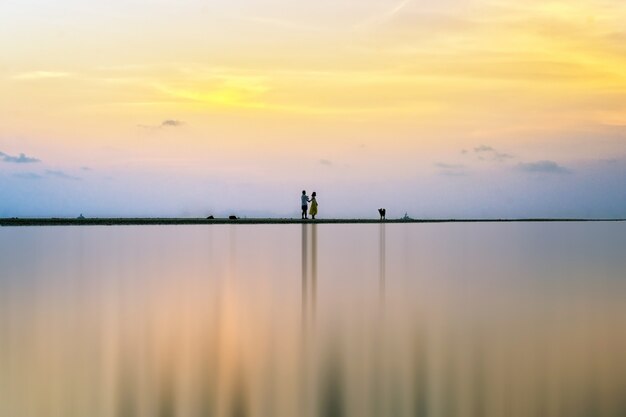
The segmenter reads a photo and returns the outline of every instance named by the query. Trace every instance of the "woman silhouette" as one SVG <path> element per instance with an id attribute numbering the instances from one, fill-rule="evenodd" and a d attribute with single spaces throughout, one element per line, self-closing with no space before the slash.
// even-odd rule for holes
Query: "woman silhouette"
<path id="1" fill-rule="evenodd" d="M 316 198 L 316 192 L 313 192 L 311 196 L 310 204 L 310 208 L 309 213 L 312 217 L 312 219 L 315 219 L 315 215 L 317 214 L 318 210 L 318 204 Z"/>

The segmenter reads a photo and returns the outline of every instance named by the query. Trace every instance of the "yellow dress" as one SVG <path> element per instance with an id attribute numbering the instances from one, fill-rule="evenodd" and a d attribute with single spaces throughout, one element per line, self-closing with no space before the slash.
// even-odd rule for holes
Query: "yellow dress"
<path id="1" fill-rule="evenodd" d="M 309 213 L 311 215 L 317 215 L 318 211 L 318 204 L 315 198 L 314 197 L 311 201 L 311 203 Z"/>

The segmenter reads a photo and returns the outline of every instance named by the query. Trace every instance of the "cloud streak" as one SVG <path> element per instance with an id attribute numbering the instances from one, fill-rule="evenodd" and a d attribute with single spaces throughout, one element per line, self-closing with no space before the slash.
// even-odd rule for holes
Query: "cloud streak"
<path id="1" fill-rule="evenodd" d="M 482 145 L 477 147 L 476 148 L 475 146 L 474 151 L 478 153 L 485 152 L 491 152 L 496 150 L 490 146 Z"/>
<path id="2" fill-rule="evenodd" d="M 61 179 L 70 180 L 81 180 L 81 178 L 79 177 L 73 176 L 68 174 L 63 171 L 59 170 L 46 170 L 45 172 L 47 176 Z"/>
<path id="3" fill-rule="evenodd" d="M 185 124 L 183 121 L 172 119 L 167 119 L 163 121 L 158 125 L 138 125 L 138 127 L 145 129 L 156 129 L 171 128 L 175 128 L 183 126 Z"/>
<path id="4" fill-rule="evenodd" d="M 19 164 L 26 163 L 35 163 L 40 162 L 40 160 L 36 158 L 26 156 L 24 153 L 20 153 L 20 155 L 18 156 L 12 156 L 7 154 L 3 152 L 0 152 L 0 158 L 2 158 L 2 161 L 9 163 L 15 163 Z"/>
<path id="5" fill-rule="evenodd" d="M 547 160 L 543 160 L 541 161 L 532 162 L 526 163 L 521 163 L 517 165 L 518 170 L 528 173 L 535 173 L 558 174 L 563 174 L 571 172 L 566 168 L 553 161 Z"/>
<path id="6" fill-rule="evenodd" d="M 485 156 L 486 154 L 488 159 L 494 160 L 500 162 L 504 160 L 514 158 L 514 156 L 507 153 L 503 153 L 498 151 L 494 148 L 490 146 L 485 145 L 481 145 L 474 148 L 474 152 L 480 155 L 478 159 L 486 159 Z M 467 150 L 464 150 L 460 153 L 467 154 Z"/>
<path id="7" fill-rule="evenodd" d="M 161 127 L 178 127 L 183 125 L 184 124 L 183 122 L 178 120 L 168 119 L 169 120 L 165 120 L 161 123 Z"/>
<path id="8" fill-rule="evenodd" d="M 464 165 L 460 164 L 456 164 L 440 163 L 436 163 L 435 166 L 439 168 L 446 169 L 457 169 L 464 168 Z"/>
<path id="9" fill-rule="evenodd" d="M 17 173 L 13 174 L 13 176 L 20 179 L 35 180 L 36 180 L 44 178 L 39 174 L 31 172 L 26 172 L 22 173 Z"/>
<path id="10" fill-rule="evenodd" d="M 381 14 L 356 24 L 353 27 L 356 29 L 378 25 L 384 24 L 390 20 L 409 4 L 413 0 L 403 0 L 395 6 Z"/>
<path id="11" fill-rule="evenodd" d="M 439 174 L 445 176 L 452 176 L 454 177 L 459 176 L 463 176 L 467 175 L 466 167 L 462 164 L 455 164 L 439 162 L 433 165 L 439 170 Z"/>
<path id="12" fill-rule="evenodd" d="M 33 71 L 29 72 L 26 72 L 14 75 L 11 79 L 18 80 L 37 80 L 52 79 L 65 78 L 71 76 L 71 74 L 67 72 L 51 71 Z"/>

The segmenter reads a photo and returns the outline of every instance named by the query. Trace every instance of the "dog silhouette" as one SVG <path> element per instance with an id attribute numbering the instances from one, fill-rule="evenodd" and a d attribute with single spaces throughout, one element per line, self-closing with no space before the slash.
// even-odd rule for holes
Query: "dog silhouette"
<path id="1" fill-rule="evenodd" d="M 380 215 L 380 220 L 385 220 L 386 213 L 386 209 L 384 208 L 379 208 L 378 211 Z"/>

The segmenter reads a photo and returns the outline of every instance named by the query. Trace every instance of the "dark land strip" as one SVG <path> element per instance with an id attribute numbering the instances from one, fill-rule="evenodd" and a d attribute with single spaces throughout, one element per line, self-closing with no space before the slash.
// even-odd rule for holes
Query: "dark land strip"
<path id="1" fill-rule="evenodd" d="M 487 223 L 500 222 L 622 222 L 626 219 L 596 219 L 574 218 L 530 218 L 508 219 L 389 219 L 385 220 L 371 219 L 311 219 L 305 220 L 294 218 L 241 218 L 237 219 L 219 218 L 212 219 L 198 218 L 86 218 L 82 219 L 72 218 L 0 218 L 0 226 L 88 226 L 143 225 L 201 225 L 224 224 L 301 224 L 305 223 L 326 224 L 364 224 L 387 223 L 476 223 L 483 222 Z"/>

